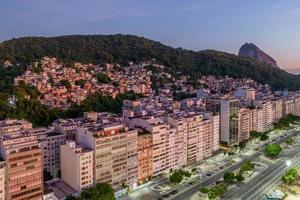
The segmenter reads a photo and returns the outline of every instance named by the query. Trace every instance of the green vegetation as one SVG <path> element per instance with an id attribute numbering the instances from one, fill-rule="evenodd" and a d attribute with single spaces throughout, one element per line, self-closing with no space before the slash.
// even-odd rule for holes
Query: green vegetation
<path id="1" fill-rule="evenodd" d="M 284 142 L 289 146 L 290 146 L 294 144 L 295 142 L 293 138 L 291 137 L 290 137 Z"/>
<path id="2" fill-rule="evenodd" d="M 255 139 L 260 137 L 261 135 L 261 133 L 256 131 L 250 131 L 250 135 L 251 139 Z"/>
<path id="3" fill-rule="evenodd" d="M 238 146 L 241 150 L 245 149 L 246 145 L 247 145 L 248 141 L 243 141 L 239 143 Z"/>
<path id="4" fill-rule="evenodd" d="M 263 133 L 260 135 L 260 139 L 261 141 L 265 141 L 269 139 L 269 135 L 268 137 L 267 133 Z"/>
<path id="5" fill-rule="evenodd" d="M 208 188 L 201 188 L 198 190 L 202 193 L 207 194 L 209 199 L 212 200 L 218 198 L 216 197 L 221 197 L 227 190 L 228 187 L 226 183 L 222 182 L 220 183 L 215 185 L 215 186 Z"/>
<path id="6" fill-rule="evenodd" d="M 237 174 L 235 177 L 236 181 L 239 182 L 243 182 L 245 179 L 243 175 L 241 174 Z"/>
<path id="7" fill-rule="evenodd" d="M 231 184 L 235 182 L 235 174 L 232 172 L 225 172 L 224 177 L 223 175 L 223 180 L 227 183 Z"/>
<path id="8" fill-rule="evenodd" d="M 69 81 L 64 79 L 60 81 L 60 85 L 63 86 L 64 86 L 68 89 L 72 88 L 71 87 L 71 85 Z"/>
<path id="9" fill-rule="evenodd" d="M 191 175 L 191 173 L 187 171 L 182 170 L 180 169 L 181 170 L 177 170 L 172 173 L 169 178 L 170 182 L 175 184 L 179 184 L 184 178 L 185 177 L 190 177 Z"/>
<path id="10" fill-rule="evenodd" d="M 184 92 L 176 93 L 174 92 L 173 94 L 174 100 L 180 101 L 184 99 L 191 98 L 195 98 L 196 96 L 196 94 L 194 93 L 182 93 Z"/>
<path id="11" fill-rule="evenodd" d="M 21 119 L 25 119 L 33 123 L 34 126 L 46 126 L 50 125 L 53 121 L 59 118 L 74 118 L 83 116 L 83 113 L 89 111 L 103 112 L 122 113 L 122 104 L 123 100 L 128 99 L 133 100 L 143 96 L 133 93 L 127 93 L 118 95 L 115 99 L 110 96 L 105 95 L 98 93 L 89 96 L 79 105 L 75 105 L 71 106 L 68 110 L 64 111 L 57 109 L 51 109 L 46 106 L 41 104 L 40 101 L 35 98 L 38 94 L 35 88 L 30 87 L 26 85 L 20 84 L 20 87 L 12 87 L 13 93 L 17 98 L 16 105 L 13 107 L 9 106 L 7 99 L 9 97 L 5 94 L 0 95 L 0 120 L 7 118 Z M 32 97 L 30 99 L 24 98 L 26 94 Z"/>
<path id="12" fill-rule="evenodd" d="M 33 65 L 32 66 L 31 71 L 34 73 L 38 73 L 36 74 L 43 72 L 42 66 L 40 62 L 37 66 Z"/>
<path id="13" fill-rule="evenodd" d="M 83 88 L 86 82 L 86 80 L 76 80 L 75 83 L 75 85 L 80 86 L 82 88 Z"/>
<path id="14" fill-rule="evenodd" d="M 255 164 L 250 161 L 247 161 L 243 163 L 240 168 L 240 172 L 241 174 L 247 171 L 250 171 L 254 169 L 255 165 Z"/>
<path id="15" fill-rule="evenodd" d="M 291 184 L 295 182 L 299 176 L 299 172 L 297 168 L 295 167 L 293 167 L 287 171 L 283 177 L 282 175 L 282 181 L 287 184 Z"/>
<path id="16" fill-rule="evenodd" d="M 298 122 L 300 122 L 300 116 L 288 115 L 289 116 L 282 117 L 278 122 L 273 124 L 274 128 L 274 130 L 281 130 L 286 129 L 290 127 L 290 125 L 295 124 Z"/>
<path id="17" fill-rule="evenodd" d="M 243 182 L 245 179 L 242 173 L 243 172 L 241 172 L 237 174 L 236 174 L 233 172 L 225 172 L 225 175 L 224 173 L 223 179 L 226 183 L 231 184 L 238 182 Z"/>
<path id="18" fill-rule="evenodd" d="M 103 73 L 98 73 L 96 76 L 99 83 L 108 84 L 112 82 L 112 81 L 108 75 Z"/>
<path id="19" fill-rule="evenodd" d="M 66 64 L 71 64 L 75 62 L 90 63 L 118 63 L 122 66 L 127 65 L 129 61 L 138 62 L 148 60 L 155 58 L 157 62 L 166 65 L 170 74 L 176 74 L 176 72 L 192 75 L 193 79 L 202 75 L 228 76 L 236 78 L 248 77 L 263 84 L 268 83 L 275 89 L 285 89 L 296 90 L 300 88 L 300 77 L 295 75 L 290 74 L 278 68 L 274 68 L 266 64 L 250 58 L 243 57 L 239 57 L 235 55 L 211 50 L 200 51 L 196 52 L 179 48 L 173 48 L 151 40 L 135 36 L 117 34 L 119 35 L 94 35 L 82 36 L 78 35 L 47 38 L 43 37 L 27 37 L 5 41 L 0 44 L 0 63 L 2 64 L 5 60 L 9 60 L 14 64 L 19 63 L 21 66 L 32 63 L 46 55 L 54 56 Z"/>
<path id="20" fill-rule="evenodd" d="M 95 187 L 88 188 L 83 190 L 80 194 L 79 197 L 69 196 L 65 199 L 68 200 L 107 200 L 115 200 L 114 193 L 114 191 L 110 185 L 106 183 L 97 183 Z"/>
<path id="21" fill-rule="evenodd" d="M 278 144 L 270 144 L 266 146 L 264 150 L 264 152 L 266 156 L 271 158 L 275 158 L 279 155 L 282 150 L 281 146 Z"/>

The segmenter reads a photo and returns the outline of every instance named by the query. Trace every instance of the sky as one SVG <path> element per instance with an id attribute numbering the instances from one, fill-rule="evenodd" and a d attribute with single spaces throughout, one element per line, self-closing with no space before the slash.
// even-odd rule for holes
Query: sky
<path id="1" fill-rule="evenodd" d="M 138 35 L 161 42 L 174 47 L 196 50 L 213 49 L 237 54 L 240 46 L 246 42 L 253 43 L 273 57 L 281 68 L 300 68 L 300 0 L 295 0 L 0 0 L 0 41 L 26 36 L 52 36 L 76 34 L 114 34 L 118 33 Z"/>

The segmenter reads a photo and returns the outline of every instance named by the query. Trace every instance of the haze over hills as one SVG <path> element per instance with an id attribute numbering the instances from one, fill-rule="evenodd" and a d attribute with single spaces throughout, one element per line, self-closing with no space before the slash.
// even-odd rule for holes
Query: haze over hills
<path id="1" fill-rule="evenodd" d="M 118 35 L 77 35 L 53 37 L 27 37 L 5 41 L 0 44 L 0 62 L 2 65 L 5 60 L 9 60 L 15 64 L 19 64 L 24 68 L 29 64 L 45 56 L 52 56 L 57 58 L 67 64 L 72 64 L 73 62 L 92 63 L 105 63 L 110 62 L 119 63 L 123 66 L 127 66 L 129 61 L 137 62 L 149 60 L 154 58 L 160 63 L 166 66 L 169 73 L 175 74 L 179 72 L 190 75 L 194 78 L 198 78 L 202 75 L 229 76 L 235 78 L 250 78 L 256 81 L 264 84 L 268 83 L 275 89 L 281 89 L 300 90 L 300 77 L 286 72 L 286 71 L 271 66 L 263 62 L 247 57 L 242 57 L 227 53 L 213 50 L 195 51 L 187 50 L 180 48 L 174 48 L 152 40 L 137 36 L 116 34 Z"/>
<path id="2" fill-rule="evenodd" d="M 270 65 L 274 67 L 278 67 L 277 64 L 277 63 L 273 58 L 263 51 L 256 46 L 255 44 L 251 43 L 245 43 L 244 46 L 243 44 L 239 50 L 239 51 L 238 55 L 241 56 L 249 57 L 265 63 Z"/>

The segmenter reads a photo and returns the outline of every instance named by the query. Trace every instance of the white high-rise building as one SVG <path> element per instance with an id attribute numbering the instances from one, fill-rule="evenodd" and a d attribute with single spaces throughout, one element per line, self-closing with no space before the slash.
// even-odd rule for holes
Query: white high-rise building
<path id="1" fill-rule="evenodd" d="M 80 191 L 85 188 L 92 186 L 94 182 L 93 169 L 94 160 L 93 157 L 93 151 L 84 147 L 84 146 L 76 144 L 74 141 L 67 141 L 67 143 L 61 146 L 61 179 L 77 191 Z"/>

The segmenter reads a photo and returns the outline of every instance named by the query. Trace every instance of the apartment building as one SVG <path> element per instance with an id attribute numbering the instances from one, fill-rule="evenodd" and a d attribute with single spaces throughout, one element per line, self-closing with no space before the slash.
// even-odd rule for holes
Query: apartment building
<path id="1" fill-rule="evenodd" d="M 177 149 L 177 164 L 179 168 L 181 168 L 187 165 L 187 131 L 188 131 L 187 127 L 187 123 L 184 117 L 179 115 L 173 115 L 168 117 L 167 122 L 172 128 L 176 129 L 177 139 L 175 143 L 175 145 Z"/>
<path id="2" fill-rule="evenodd" d="M 1 157 L 0 160 L 1 158 L 0 163 L 0 200 L 5 200 L 5 183 L 6 177 L 5 179 L 6 172 L 5 174 L 6 164 L 5 162 Z"/>
<path id="3" fill-rule="evenodd" d="M 153 146 L 152 137 L 151 133 L 147 132 L 148 131 L 139 130 L 138 135 L 138 179 L 138 183 L 141 184 L 145 181 L 152 177 L 153 173 L 152 169 L 153 167 Z"/>
<path id="4" fill-rule="evenodd" d="M 277 100 L 274 100 L 273 103 L 273 110 L 274 122 L 278 122 L 281 117 L 282 119 L 283 113 L 283 103 L 281 99 Z"/>
<path id="5" fill-rule="evenodd" d="M 249 139 L 251 127 L 250 126 L 250 119 L 251 115 L 250 110 L 245 108 L 241 108 L 240 110 L 239 108 L 238 119 L 238 125 L 239 137 L 238 141 L 240 142 Z"/>
<path id="6" fill-rule="evenodd" d="M 221 112 L 221 142 L 222 142 L 228 145 L 233 145 L 238 143 L 239 142 L 238 137 L 239 132 L 238 129 L 238 118 L 239 104 L 239 100 L 232 98 L 224 98 L 226 99 L 222 99 L 220 103 L 221 109 L 220 114 Z"/>
<path id="7" fill-rule="evenodd" d="M 5 120 L 0 121 L 0 134 L 14 134 L 24 130 L 32 129 L 32 123 L 29 122 L 25 120 L 7 119 Z"/>
<path id="8" fill-rule="evenodd" d="M 38 139 L 34 136 L 18 133 L 20 134 L 8 135 L 3 135 L 0 137 L 1 153 L 3 158 L 6 162 L 6 191 L 5 200 L 19 200 L 23 199 L 38 200 L 43 200 L 43 170 L 42 151 L 39 146 Z"/>
<path id="9" fill-rule="evenodd" d="M 133 189 L 137 184 L 137 166 L 138 162 L 137 157 L 137 138 L 138 134 L 137 130 L 131 130 L 126 127 L 121 123 L 99 123 L 95 124 L 88 128 L 78 128 L 77 133 L 77 141 L 82 144 L 86 147 L 92 149 L 94 152 L 94 183 L 105 182 L 111 184 L 113 188 L 117 190 L 122 188 L 125 185 Z"/>
<path id="10" fill-rule="evenodd" d="M 207 135 L 205 131 L 206 131 L 206 125 L 205 127 L 206 122 L 204 122 L 203 117 L 203 115 L 192 115 L 194 114 L 185 117 L 187 124 L 187 164 L 191 164 L 199 161 L 203 159 L 205 154 L 204 151 L 204 138 L 207 137 L 211 137 L 212 135 L 210 131 L 210 136 Z M 210 145 L 212 144 L 207 144 Z"/>
<path id="11" fill-rule="evenodd" d="M 299 116 L 300 116 L 300 96 L 296 96 L 295 98 L 294 96 L 294 115 Z"/>
<path id="12" fill-rule="evenodd" d="M 74 140 L 75 142 L 76 136 L 76 131 L 78 123 L 78 122 L 74 121 L 76 120 L 70 119 L 56 119 L 52 124 L 53 128 L 54 126 L 54 131 L 59 132 L 65 135 L 66 139 L 69 140 Z"/>
<path id="13" fill-rule="evenodd" d="M 69 185 L 78 192 L 85 188 L 92 186 L 94 182 L 93 169 L 94 160 L 93 156 L 95 155 L 93 151 L 82 146 L 73 141 L 67 141 L 66 144 L 61 146 L 61 153 L 60 151 L 61 159 L 61 179 Z"/>
<path id="14" fill-rule="evenodd" d="M 61 160 L 60 153 L 60 146 L 66 143 L 66 136 L 63 134 L 57 132 L 51 131 L 46 133 L 45 132 L 44 136 L 40 136 L 39 141 L 41 148 L 43 152 L 44 170 L 48 171 L 53 177 L 57 177 L 61 166 L 60 164 Z"/>
<path id="15" fill-rule="evenodd" d="M 219 150 L 220 146 L 220 115 L 218 114 L 214 114 L 211 116 L 212 124 L 213 142 L 213 146 L 212 148 L 213 152 Z"/>
<path id="16" fill-rule="evenodd" d="M 256 107 L 255 109 L 250 109 L 250 131 L 257 131 L 258 129 L 258 113 L 257 115 L 258 111 Z"/>
<path id="17" fill-rule="evenodd" d="M 177 146 L 176 146 L 178 138 L 177 137 L 177 132 L 176 128 L 175 128 L 168 126 L 168 133 L 166 134 L 167 148 L 166 146 L 167 158 L 167 164 L 170 171 L 173 170 L 175 170 L 179 168 L 178 165 L 178 161 Z"/>
<path id="18" fill-rule="evenodd" d="M 226 97 L 218 97 L 206 99 L 206 110 L 210 112 L 215 112 L 220 113 L 220 142 L 229 145 L 233 145 L 238 143 L 238 133 L 239 135 L 238 126 L 238 118 L 239 104 L 239 100 L 233 97 L 229 96 L 224 96 Z"/>
<path id="19" fill-rule="evenodd" d="M 293 99 L 286 99 L 284 100 L 283 101 L 282 109 L 283 111 L 283 116 L 286 116 L 290 114 L 294 114 L 295 108 L 295 103 Z"/>
<path id="20" fill-rule="evenodd" d="M 272 125 L 274 121 L 274 116 L 273 103 L 270 101 L 255 101 L 254 104 L 258 107 L 257 114 L 257 131 L 260 132 L 264 132 L 272 128 Z"/>
<path id="21" fill-rule="evenodd" d="M 162 119 L 153 117 L 144 117 L 140 118 L 134 118 L 129 121 L 129 126 L 133 128 L 140 128 L 151 133 L 152 134 L 153 148 L 153 165 L 152 163 L 153 168 L 152 172 L 154 177 L 162 173 L 169 171 L 169 164 L 167 160 L 168 153 L 167 151 L 167 147 L 169 142 L 167 139 L 167 135 L 169 132 L 169 127 Z"/>

